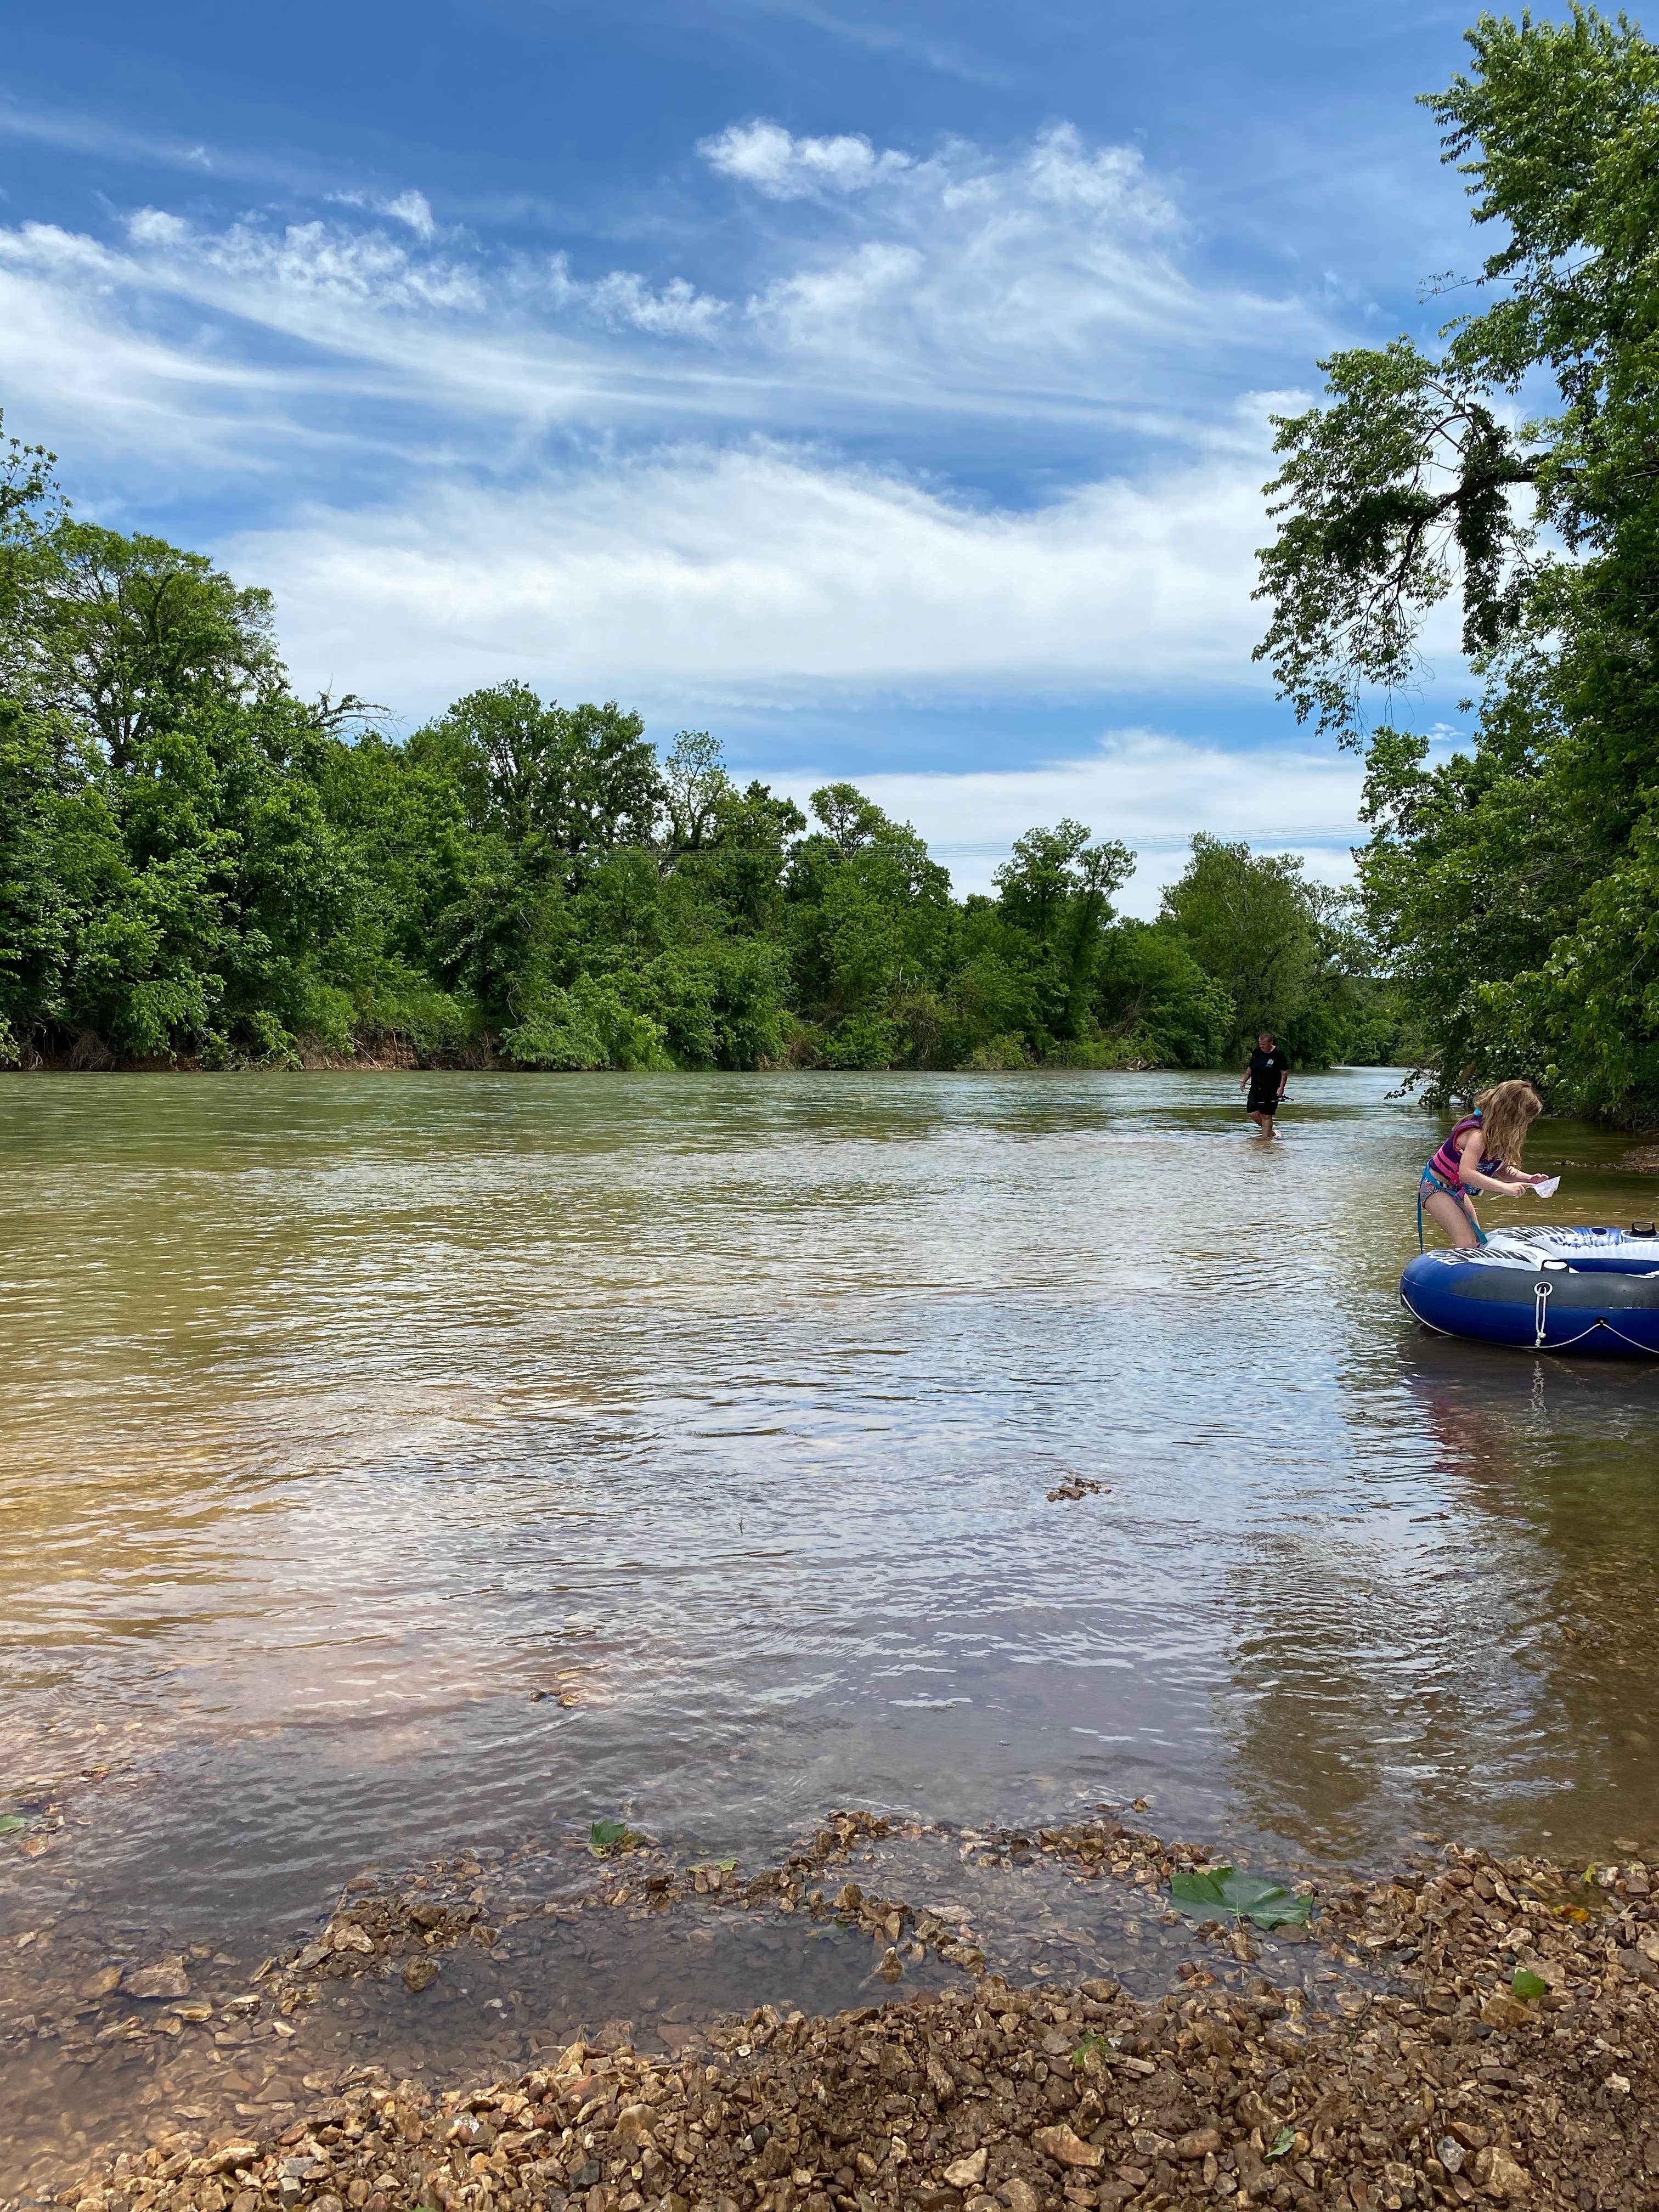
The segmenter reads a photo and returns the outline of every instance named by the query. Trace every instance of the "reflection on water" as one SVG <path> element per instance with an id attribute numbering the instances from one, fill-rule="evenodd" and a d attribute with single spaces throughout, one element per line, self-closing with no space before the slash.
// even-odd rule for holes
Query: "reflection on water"
<path id="1" fill-rule="evenodd" d="M 6 1845 L 5 1925 L 27 1928 L 58 1899 L 223 1939 L 308 1915 L 346 1874 L 629 1814 L 662 1832 L 763 1852 L 836 1802 L 877 1803 L 939 1819 L 1029 1818 L 1144 1792 L 1160 1826 L 1245 1835 L 1300 1860 L 1377 1859 L 1414 1829 L 1588 1853 L 1625 1834 L 1659 1850 L 1659 1797 L 1646 1718 L 1655 1704 L 1659 1374 L 1553 1363 L 1423 1338 L 1395 1304 L 1430 1124 L 1370 1072 L 1297 1079 L 1279 1146 L 1260 1143 L 1223 1077 L 15 1079 L 0 1084 L 1 1706 L 8 1778 L 38 1857 Z M 1652 1182 L 1615 1170 L 1619 1143 L 1548 1126 L 1534 1152 L 1609 1164 L 1569 1173 L 1553 1218 L 1619 1219 L 1653 1210 Z M 1043 1493 L 1075 1473 L 1107 1492 L 1051 1505 Z"/>

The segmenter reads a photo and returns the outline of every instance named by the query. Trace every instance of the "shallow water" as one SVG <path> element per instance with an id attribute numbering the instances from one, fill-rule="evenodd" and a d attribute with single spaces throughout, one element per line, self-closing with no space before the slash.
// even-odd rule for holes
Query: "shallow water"
<path id="1" fill-rule="evenodd" d="M 0 1727 L 8 1808 L 31 1824 L 0 1846 L 0 1930 L 26 1930 L 68 1903 L 125 1925 L 239 1943 L 307 1921 L 358 1869 L 579 1831 L 601 1814 L 754 1857 L 844 1802 L 945 1820 L 1035 1819 L 1145 1796 L 1158 1828 L 1240 1839 L 1296 1866 L 1383 1861 L 1417 1830 L 1587 1856 L 1626 1837 L 1659 1856 L 1659 1778 L 1650 1718 L 1659 1683 L 1659 1372 L 1449 1346 L 1421 1336 L 1395 1304 L 1418 1167 L 1438 1127 L 1370 1070 L 1296 1079 L 1278 1145 L 1255 1139 L 1229 1079 L 1205 1076 L 18 1078 L 0 1082 Z M 1624 1221 L 1655 1209 L 1653 1179 L 1616 1170 L 1620 1139 L 1546 1122 L 1531 1164 L 1576 1161 L 1548 1218 Z M 1074 1502 L 1044 1496 L 1072 1474 L 1109 1486 Z"/>

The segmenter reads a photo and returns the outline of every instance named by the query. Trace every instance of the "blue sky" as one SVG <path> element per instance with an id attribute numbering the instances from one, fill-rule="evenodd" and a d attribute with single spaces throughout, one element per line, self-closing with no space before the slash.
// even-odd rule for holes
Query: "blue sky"
<path id="1" fill-rule="evenodd" d="M 277 592 L 281 635 L 297 680 L 383 701 L 405 729 L 471 685 L 517 674 L 564 699 L 614 696 L 642 708 L 653 735 L 714 727 L 737 767 L 793 788 L 849 774 L 925 831 L 968 888 L 1029 823 L 1071 812 L 1144 852 L 1130 904 L 1149 908 L 1194 827 L 1305 853 L 1322 875 L 1342 872 L 1358 788 L 1354 763 L 1297 731 L 1249 657 L 1261 620 L 1249 599 L 1272 408 L 1311 389 L 1322 350 L 1434 325 L 1420 280 L 1477 259 L 1459 180 L 1438 167 L 1433 125 L 1412 100 L 1459 67 L 1468 3 L 1383 9 L 1316 0 L 1261 6 L 899 0 L 455 0 L 400 10 L 355 0 L 258 10 L 86 4 L 13 16 L 0 86 L 0 396 L 10 432 L 54 445 L 81 512 L 201 546 Z M 1441 693 L 1414 703 L 1424 726 L 1448 715 L 1456 667 L 1446 659 Z"/>

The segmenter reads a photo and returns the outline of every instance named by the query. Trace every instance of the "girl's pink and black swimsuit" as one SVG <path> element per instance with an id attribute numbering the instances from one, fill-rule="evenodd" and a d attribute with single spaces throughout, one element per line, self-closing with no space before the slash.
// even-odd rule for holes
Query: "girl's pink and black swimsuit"
<path id="1" fill-rule="evenodd" d="M 1462 1180 L 1461 1145 L 1469 1133 L 1482 1127 L 1482 1115 L 1478 1112 L 1458 1121 L 1446 1139 L 1426 1164 L 1423 1180 L 1431 1181 L 1453 1196 L 1463 1195 L 1464 1187 Z M 1483 1175 L 1494 1175 L 1503 1164 L 1499 1158 L 1482 1154 L 1478 1170 Z"/>

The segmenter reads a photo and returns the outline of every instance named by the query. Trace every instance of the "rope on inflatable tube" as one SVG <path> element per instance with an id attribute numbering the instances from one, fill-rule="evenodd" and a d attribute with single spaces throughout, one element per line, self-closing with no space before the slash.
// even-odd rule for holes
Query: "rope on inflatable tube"
<path id="1" fill-rule="evenodd" d="M 1644 1357 L 1659 1358 L 1659 1352 L 1634 1340 L 1606 1319 L 1599 1317 L 1577 1335 L 1565 1342 L 1547 1343 L 1541 1334 L 1541 1310 L 1534 1320 L 1540 1331 L 1535 1336 L 1534 1350 L 1547 1349 L 1555 1352 L 1571 1349 L 1600 1329 L 1605 1329 Z M 1402 1306 L 1421 1327 L 1449 1340 L 1480 1341 L 1484 1340 L 1461 1337 L 1459 1333 L 1440 1328 L 1416 1311 L 1402 1288 L 1398 1294 Z M 1543 1285 L 1543 1295 L 1537 1299 L 1540 1310 L 1548 1288 Z"/>

